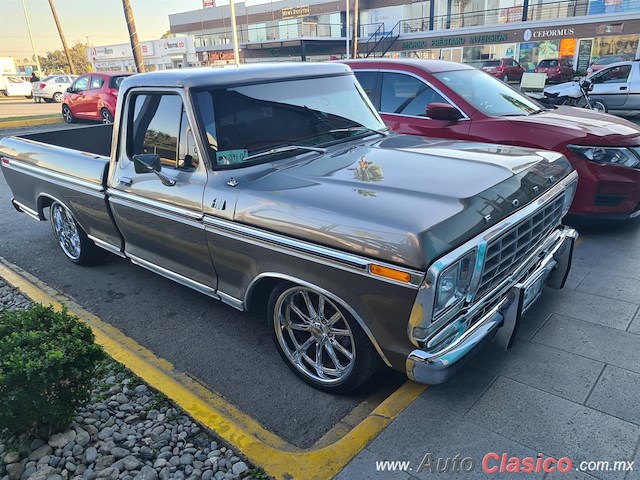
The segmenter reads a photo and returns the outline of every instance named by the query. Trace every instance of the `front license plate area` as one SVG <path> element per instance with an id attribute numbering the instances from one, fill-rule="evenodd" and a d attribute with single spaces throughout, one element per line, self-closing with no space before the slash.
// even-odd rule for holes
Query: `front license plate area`
<path id="1" fill-rule="evenodd" d="M 541 296 L 545 278 L 546 277 L 543 273 L 542 275 L 540 275 L 527 286 L 524 290 L 522 294 L 522 305 L 520 314 L 524 314 L 533 303 Z"/>

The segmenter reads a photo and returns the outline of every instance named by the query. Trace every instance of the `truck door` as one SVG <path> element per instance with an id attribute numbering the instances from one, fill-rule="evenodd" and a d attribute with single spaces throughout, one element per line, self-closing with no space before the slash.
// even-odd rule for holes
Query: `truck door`
<path id="1" fill-rule="evenodd" d="M 200 159 L 180 91 L 134 92 L 125 99 L 122 128 L 116 162 L 111 166 L 108 194 L 115 220 L 125 240 L 125 253 L 133 262 L 211 296 L 217 286 L 217 279 L 208 249 L 203 221 L 202 202 L 207 176 L 205 165 Z M 135 156 L 151 153 L 158 162 L 159 171 L 141 173 L 140 162 L 136 168 Z"/>

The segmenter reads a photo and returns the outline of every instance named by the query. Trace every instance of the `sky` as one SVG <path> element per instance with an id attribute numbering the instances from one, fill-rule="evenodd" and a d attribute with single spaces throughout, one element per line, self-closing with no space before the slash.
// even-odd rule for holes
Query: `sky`
<path id="1" fill-rule="evenodd" d="M 68 46 L 74 45 L 77 41 L 95 46 L 123 43 L 127 43 L 129 38 L 123 11 L 122 0 L 53 0 Z M 195 10 L 202 7 L 202 0 L 130 0 L 140 41 L 157 39 L 169 29 L 168 14 Z M 33 54 L 21 0 L 0 0 L 0 56 L 10 56 L 16 59 L 30 58 Z M 61 49 L 62 45 L 57 31 L 48 0 L 24 0 L 38 54 L 42 57 L 48 51 Z M 228 1 L 219 1 L 218 4 L 228 4 Z"/>

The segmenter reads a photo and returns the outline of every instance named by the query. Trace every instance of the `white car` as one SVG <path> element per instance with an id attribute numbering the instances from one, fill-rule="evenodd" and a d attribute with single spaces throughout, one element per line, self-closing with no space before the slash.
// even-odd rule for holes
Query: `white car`
<path id="1" fill-rule="evenodd" d="M 33 95 L 34 101 L 40 101 L 41 98 L 47 102 L 52 102 L 60 103 L 64 93 L 77 77 L 77 75 L 71 75 L 62 74 L 49 76 L 39 81 L 33 83 Z"/>
<path id="2" fill-rule="evenodd" d="M 23 96 L 31 98 L 32 94 L 32 86 L 30 82 L 24 80 L 18 76 L 2 75 L 0 78 L 0 95 L 12 97 L 17 96 Z"/>

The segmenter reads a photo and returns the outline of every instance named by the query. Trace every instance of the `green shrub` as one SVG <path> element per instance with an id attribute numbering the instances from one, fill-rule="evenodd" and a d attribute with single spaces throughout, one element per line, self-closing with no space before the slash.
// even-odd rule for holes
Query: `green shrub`
<path id="1" fill-rule="evenodd" d="M 75 407 L 89 399 L 93 377 L 98 364 L 105 356 L 101 347 L 94 343 L 94 335 L 88 326 L 65 311 L 56 312 L 51 308 L 37 304 L 27 311 L 0 311 L 0 433 L 11 434 L 27 433 L 35 428 L 48 427 L 52 432 L 64 427 L 71 421 Z"/>

